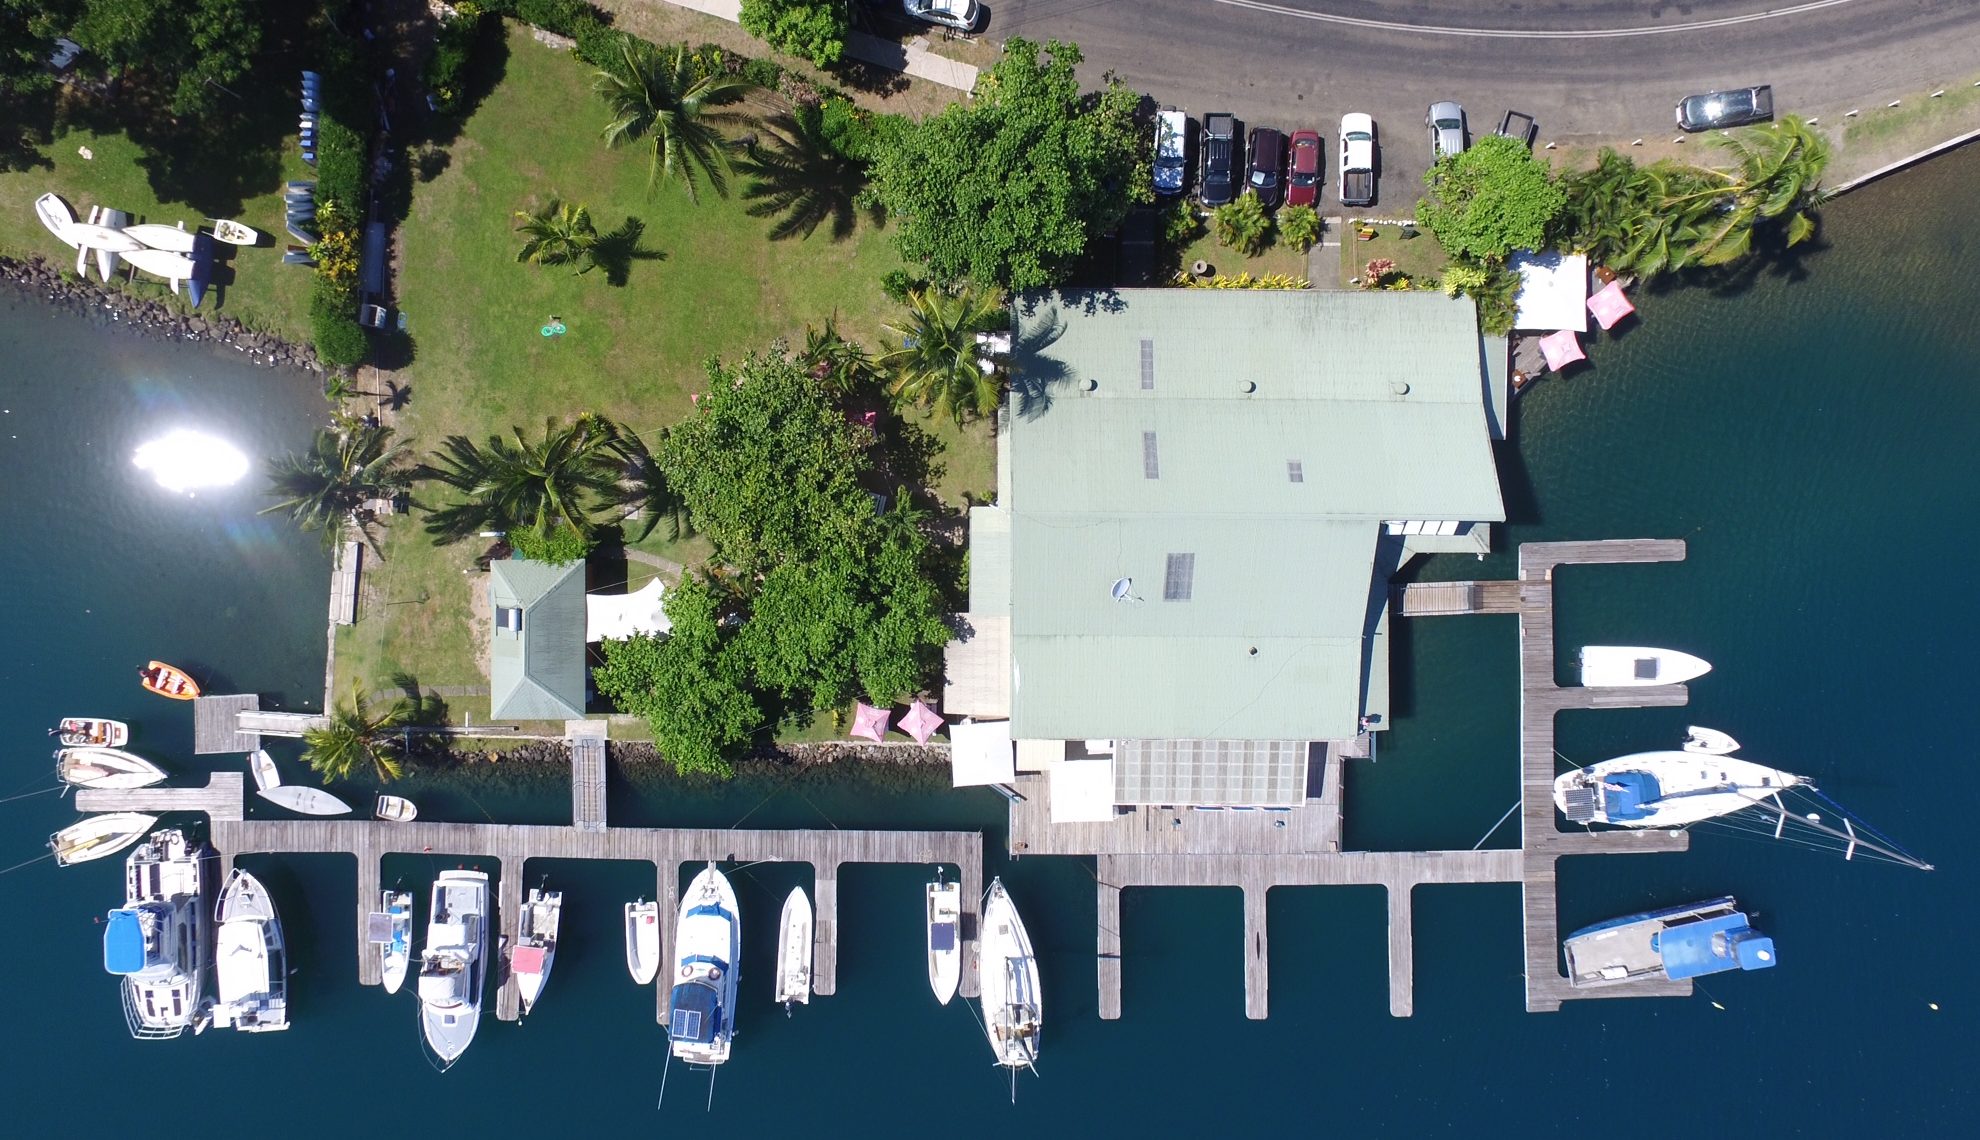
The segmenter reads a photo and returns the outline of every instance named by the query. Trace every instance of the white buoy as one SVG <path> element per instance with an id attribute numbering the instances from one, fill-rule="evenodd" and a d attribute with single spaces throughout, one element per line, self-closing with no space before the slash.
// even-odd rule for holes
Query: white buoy
<path id="1" fill-rule="evenodd" d="M 1644 144 L 1644 140 L 1640 137 L 1632 141 L 1632 146 L 1641 146 Z"/>
<path id="2" fill-rule="evenodd" d="M 1894 100 L 1887 104 L 1887 108 L 1895 108 L 1900 106 L 1901 100 Z"/>

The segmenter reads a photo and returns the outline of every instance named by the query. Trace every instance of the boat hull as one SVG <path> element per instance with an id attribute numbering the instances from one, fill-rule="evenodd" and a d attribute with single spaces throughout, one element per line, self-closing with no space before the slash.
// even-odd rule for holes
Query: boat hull
<path id="1" fill-rule="evenodd" d="M 1584 646 L 1579 653 L 1581 685 L 1585 687 L 1639 687 L 1679 684 L 1710 672 L 1711 665 L 1701 658 L 1675 650 L 1636 646 Z"/>
<path id="2" fill-rule="evenodd" d="M 123 850 L 145 836 L 158 822 L 158 816 L 127 812 L 89 816 L 50 836 L 50 847 L 58 866 L 68 866 L 103 858 Z"/>
<path id="3" fill-rule="evenodd" d="M 214 1025 L 252 1033 L 282 1031 L 288 1028 L 286 993 L 288 973 L 284 938 L 279 916 L 264 886 L 250 873 L 237 867 L 231 873 L 216 908 L 216 1003 L 213 1009 Z"/>
<path id="4" fill-rule="evenodd" d="M 796 887 L 787 897 L 781 916 L 775 1000 L 789 1007 L 793 1003 L 808 1003 L 811 995 L 815 924 L 812 904 L 802 887 Z"/>
<path id="5" fill-rule="evenodd" d="M 1038 1056 L 1042 1026 L 1042 1002 L 1038 966 L 1026 929 L 1000 880 L 993 880 L 984 906 L 979 978 L 984 1029 L 999 1065 L 1014 1068 L 1034 1066 Z"/>
<path id="6" fill-rule="evenodd" d="M 518 942 L 511 956 L 511 966 L 517 985 L 521 1013 L 526 1016 L 538 1001 L 551 973 L 557 946 L 562 900 L 561 892 L 533 889 L 528 892 L 519 920 Z"/>
<path id="7" fill-rule="evenodd" d="M 1631 754 L 1565 773 L 1555 780 L 1554 796 L 1557 807 L 1572 823 L 1600 823 L 1624 827 L 1680 827 L 1744 810 L 1783 791 L 1806 783 L 1804 777 L 1733 757 L 1671 751 Z"/>
<path id="8" fill-rule="evenodd" d="M 488 874 L 472 871 L 454 870 L 442 872 L 435 882 L 419 982 L 422 1037 L 443 1071 L 457 1061 L 470 1045 L 478 1028 L 488 966 Z"/>
<path id="9" fill-rule="evenodd" d="M 1700 726 L 1688 726 L 1686 739 L 1682 747 L 1683 751 L 1708 755 L 1728 755 L 1737 751 L 1741 744 L 1728 734 L 1721 731 Z"/>
<path id="10" fill-rule="evenodd" d="M 660 959 L 660 946 L 658 920 L 658 902 L 641 901 L 625 905 L 626 941 L 626 954 L 628 970 L 634 981 L 641 986 L 652 984 L 657 976 Z"/>
<path id="11" fill-rule="evenodd" d="M 258 245 L 261 235 L 254 229 L 236 221 L 223 219 L 213 222 L 213 235 L 216 240 L 231 245 L 248 247 Z"/>
<path id="12" fill-rule="evenodd" d="M 937 882 L 928 884 L 926 892 L 927 923 L 926 938 L 928 976 L 932 991 L 940 1004 L 945 1005 L 952 1000 L 958 990 L 961 968 L 960 923 L 961 897 L 960 884 Z"/>
<path id="13" fill-rule="evenodd" d="M 132 789 L 148 787 L 162 782 L 167 774 L 148 760 L 123 750 L 112 748 L 87 747 L 62 749 L 56 753 L 58 779 L 75 786 L 104 789 Z"/>
<path id="14" fill-rule="evenodd" d="M 1752 929 L 1733 897 L 1727 897 L 1624 916 L 1575 931 L 1562 941 L 1568 981 L 1573 988 L 1602 988 L 1649 980 L 1679 981 L 1729 971 L 1771 968 L 1777 963 L 1772 941 Z"/>
<path id="15" fill-rule="evenodd" d="M 410 957 L 410 933 L 412 918 L 412 895 L 408 892 L 386 891 L 381 896 L 381 910 L 391 918 L 391 932 L 389 941 L 380 944 L 381 966 L 381 984 L 386 994 L 396 994 L 402 986 L 407 973 Z"/>
<path id="16" fill-rule="evenodd" d="M 47 193 L 36 199 L 35 206 L 37 217 L 52 234 L 71 248 L 80 247 L 80 241 L 68 232 L 77 220 L 72 208 L 55 193 Z"/>
<path id="17" fill-rule="evenodd" d="M 250 754 L 249 761 L 250 770 L 258 791 L 265 791 L 283 786 L 282 781 L 272 756 L 264 749 L 256 749 Z"/>
<path id="18" fill-rule="evenodd" d="M 391 822 L 413 822 L 417 817 L 417 808 L 411 801 L 403 797 L 388 795 L 379 795 L 374 808 L 374 815 L 380 820 Z"/>
<path id="19" fill-rule="evenodd" d="M 283 785 L 277 787 L 257 790 L 257 795 L 263 799 L 300 814 L 315 816 L 332 816 L 348 814 L 353 810 L 346 803 L 322 789 L 300 786 Z"/>
<path id="20" fill-rule="evenodd" d="M 160 223 L 147 223 L 123 228 L 122 232 L 142 243 L 145 247 L 181 254 L 191 254 L 194 249 L 194 233 L 177 227 Z"/>
<path id="21" fill-rule="evenodd" d="M 193 700 L 201 695 L 200 687 L 187 673 L 173 666 L 154 660 L 142 671 L 141 685 L 149 692 L 174 700 Z"/>

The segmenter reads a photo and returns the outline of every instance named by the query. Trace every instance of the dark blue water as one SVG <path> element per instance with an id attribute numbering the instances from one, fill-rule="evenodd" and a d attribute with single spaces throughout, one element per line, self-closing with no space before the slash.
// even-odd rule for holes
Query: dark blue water
<path id="1" fill-rule="evenodd" d="M 279 1135 L 717 1129 L 740 1135 L 1513 1135 L 1945 1135 L 1974 1110 L 1975 1014 L 1972 738 L 1976 465 L 1971 439 L 1980 423 L 1980 227 L 1968 205 L 1980 152 L 1952 156 L 1836 204 L 1800 278 L 1763 278 L 1728 296 L 1698 290 L 1644 299 L 1640 323 L 1594 347 L 1595 366 L 1524 395 L 1505 480 L 1516 518 L 1497 556 L 1429 565 L 1424 577 L 1510 576 L 1512 544 L 1531 539 L 1676 536 L 1691 542 L 1684 564 L 1566 570 L 1560 580 L 1560 647 L 1595 641 L 1681 645 L 1716 663 L 1686 709 L 1568 714 L 1560 747 L 1576 760 L 1673 744 L 1687 722 L 1732 730 L 1751 755 L 1817 776 L 1827 790 L 1940 865 L 1924 874 L 1705 832 L 1686 855 L 1568 861 L 1562 865 L 1562 919 L 1571 924 L 1692 897 L 1736 893 L 1780 942 L 1778 970 L 1714 981 L 1693 1001 L 1588 1001 L 1547 1016 L 1523 1013 L 1517 887 L 1442 887 L 1417 892 L 1416 1016 L 1387 1016 L 1382 894 L 1370 888 L 1273 892 L 1271 1020 L 1242 1018 L 1240 901 L 1236 891 L 1136 891 L 1124 896 L 1124 1019 L 1095 1017 L 1092 871 L 1080 860 L 993 861 L 1025 913 L 1044 962 L 1048 1025 L 1040 1077 L 1024 1079 L 1014 1108 L 969 1010 L 930 1001 L 918 952 L 919 868 L 849 868 L 842 884 L 841 991 L 786 1020 L 767 998 L 777 900 L 808 871 L 756 866 L 737 876 L 747 925 L 741 1038 L 704 1118 L 705 1079 L 676 1070 L 657 1114 L 664 1037 L 621 966 L 619 903 L 652 888 L 644 866 L 531 864 L 567 892 L 566 940 L 540 1012 L 521 1028 L 489 1021 L 464 1062 L 442 1078 L 419 1058 L 412 1001 L 355 985 L 351 863 L 339 857 L 259 857 L 297 948 L 293 1030 L 259 1038 L 221 1032 L 165 1044 L 128 1041 L 93 919 L 121 899 L 117 861 L 60 871 L 42 862 L 0 876 L 11 934 L 9 1134 L 247 1131 L 231 1087 L 256 1087 Z M 320 689 L 325 562 L 316 545 L 254 515 L 253 487 L 185 499 L 162 493 L 129 468 L 129 450 L 158 429 L 192 422 L 260 456 L 300 443 L 323 410 L 312 386 L 197 349 L 171 350 L 0 300 L 0 532 L 10 540 L 0 722 L 13 789 L 46 785 L 45 723 L 75 710 L 133 719 L 141 751 L 193 772 L 186 710 L 137 692 L 131 666 L 161 655 L 216 683 L 312 703 Z M 1399 714 L 1376 763 L 1350 771 L 1350 839 L 1366 847 L 1471 846 L 1515 799 L 1516 692 L 1511 618 L 1421 620 L 1399 634 Z M 612 817 L 626 824 L 983 826 L 1000 850 L 1001 802 L 985 794 L 829 774 L 713 786 L 615 776 Z M 441 818 L 557 819 L 569 801 L 561 778 L 511 765 L 411 782 L 424 811 Z M 0 805 L 0 865 L 32 858 L 69 809 L 46 795 Z M 394 859 L 385 873 L 418 889 L 454 857 Z"/>

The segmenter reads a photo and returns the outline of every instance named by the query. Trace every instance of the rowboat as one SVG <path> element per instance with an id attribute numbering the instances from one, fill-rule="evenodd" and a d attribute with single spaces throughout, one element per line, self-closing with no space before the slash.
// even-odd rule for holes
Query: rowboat
<path id="1" fill-rule="evenodd" d="M 153 659 L 145 668 L 140 670 L 141 684 L 146 690 L 170 699 L 192 700 L 200 696 L 200 686 L 183 670 Z"/>
<path id="2" fill-rule="evenodd" d="M 195 234 L 180 227 L 156 222 L 125 227 L 123 232 L 137 239 L 146 247 L 183 254 L 193 253 Z"/>
<path id="3" fill-rule="evenodd" d="M 258 790 L 257 795 L 284 808 L 304 815 L 325 816 L 348 814 L 352 809 L 342 801 L 321 789 L 303 786 L 282 785 L 278 787 Z"/>
<path id="4" fill-rule="evenodd" d="M 121 747 L 128 742 L 129 730 L 125 723 L 104 718 L 68 717 L 60 720 L 56 733 L 61 744 L 72 747 Z"/>
<path id="5" fill-rule="evenodd" d="M 194 263 L 189 256 L 167 250 L 141 248 L 121 254 L 126 262 L 146 272 L 168 280 L 174 292 L 178 292 L 179 282 L 192 278 L 195 268 Z"/>
<path id="6" fill-rule="evenodd" d="M 266 790 L 282 786 L 282 781 L 272 756 L 264 749 L 257 749 L 249 756 L 249 765 L 258 790 Z"/>
<path id="7" fill-rule="evenodd" d="M 36 214 L 46 228 L 59 239 L 73 248 L 81 243 L 68 232 L 76 222 L 76 217 L 71 207 L 55 193 L 46 193 L 35 201 Z"/>
<path id="8" fill-rule="evenodd" d="M 66 748 L 56 752 L 58 777 L 65 783 L 88 788 L 130 789 L 146 787 L 162 782 L 167 774 L 148 760 L 131 753 L 112 748 Z"/>
<path id="9" fill-rule="evenodd" d="M 626 958 L 629 971 L 637 984 L 650 985 L 656 977 L 660 958 L 660 947 L 658 921 L 659 903 L 642 900 L 625 905 Z"/>
<path id="10" fill-rule="evenodd" d="M 374 813 L 377 819 L 392 822 L 411 822 L 417 818 L 417 808 L 410 800 L 400 796 L 380 794 L 377 798 Z"/>
<path id="11" fill-rule="evenodd" d="M 126 812 L 89 816 L 53 834 L 48 842 L 58 866 L 67 866 L 100 858 L 116 853 L 144 836 L 159 821 L 157 816 Z"/>
<path id="12" fill-rule="evenodd" d="M 258 231 L 241 223 L 231 220 L 222 219 L 213 221 L 213 237 L 222 242 L 238 246 L 253 246 L 258 244 L 261 236 Z"/>

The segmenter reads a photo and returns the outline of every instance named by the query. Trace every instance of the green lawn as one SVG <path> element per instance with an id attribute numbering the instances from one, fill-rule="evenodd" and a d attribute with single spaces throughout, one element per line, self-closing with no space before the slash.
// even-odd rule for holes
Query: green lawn
<path id="1" fill-rule="evenodd" d="M 1213 273 L 1234 276 L 1248 272 L 1256 277 L 1268 274 L 1285 274 L 1300 278 L 1307 278 L 1307 255 L 1276 239 L 1256 257 L 1246 257 L 1235 250 L 1220 245 L 1211 231 L 1183 249 L 1180 257 L 1180 267 L 1186 272 L 1196 260 L 1208 261 Z"/>
<path id="2" fill-rule="evenodd" d="M 1387 258 L 1396 262 L 1396 270 L 1420 285 L 1433 281 L 1442 273 L 1449 259 L 1434 237 L 1419 229 L 1414 237 L 1404 238 L 1402 226 L 1374 225 L 1375 238 L 1368 240 L 1357 240 L 1355 226 L 1350 222 L 1338 235 L 1342 245 L 1340 261 L 1340 281 L 1344 286 L 1352 279 L 1364 276 L 1367 263 L 1378 258 Z"/>

